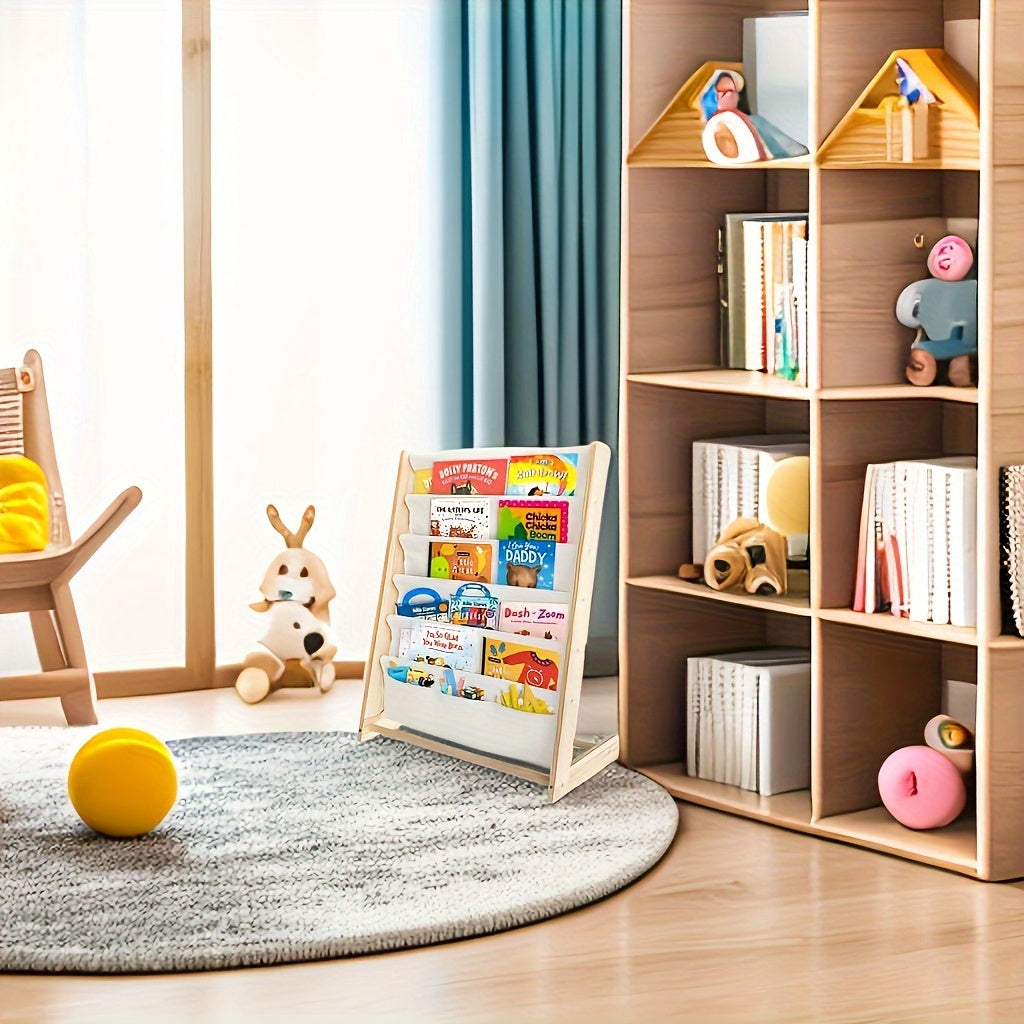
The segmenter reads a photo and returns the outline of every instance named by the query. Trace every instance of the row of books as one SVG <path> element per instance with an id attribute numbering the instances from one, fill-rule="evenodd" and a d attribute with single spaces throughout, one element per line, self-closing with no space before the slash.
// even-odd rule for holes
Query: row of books
<path id="1" fill-rule="evenodd" d="M 719 232 L 719 281 L 721 312 L 721 359 L 724 367 L 762 371 L 805 385 L 808 347 L 807 292 L 808 249 L 806 212 L 788 213 L 727 213 Z"/>
<path id="2" fill-rule="evenodd" d="M 977 520 L 976 516 L 977 482 L 976 457 L 957 456 L 924 460 L 910 460 L 868 465 L 866 470 L 853 605 L 854 611 L 885 612 L 916 621 L 974 627 L 976 623 L 977 560 L 976 553 Z"/>
<path id="3" fill-rule="evenodd" d="M 686 766 L 689 776 L 731 785 L 766 796 L 810 787 L 810 653 L 805 648 L 769 648 L 736 653 L 687 658 Z"/>
<path id="4" fill-rule="evenodd" d="M 774 465 L 786 457 L 809 454 L 809 436 L 805 434 L 765 434 L 746 436 L 697 440 L 692 445 L 692 503 L 693 563 L 701 563 L 717 542 L 724 528 L 740 517 L 751 517 L 764 522 L 765 490 Z M 788 557 L 796 562 L 807 558 L 807 534 L 787 537 Z"/>

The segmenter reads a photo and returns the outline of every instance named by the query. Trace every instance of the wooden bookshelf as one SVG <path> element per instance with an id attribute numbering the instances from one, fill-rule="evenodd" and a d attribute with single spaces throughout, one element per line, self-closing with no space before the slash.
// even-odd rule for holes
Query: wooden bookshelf
<path id="1" fill-rule="evenodd" d="M 987 880 L 1024 877 L 1024 639 L 999 635 L 997 467 L 1024 461 L 1024 355 L 1018 340 L 1024 316 L 1024 116 L 1015 100 L 1024 84 L 1024 65 L 1017 59 L 1024 0 L 806 0 L 740 0 L 715 7 L 689 0 L 626 0 L 624 15 L 624 114 L 622 332 L 620 741 L 622 760 L 657 780 L 678 798 Z M 969 453 L 978 456 L 978 620 L 972 629 L 853 612 L 850 608 L 865 467 L 871 462 Z M 678 567 L 692 560 L 691 442 L 702 438 L 797 430 L 811 435 L 811 572 L 783 599 L 721 592 L 677 578 Z M 685 658 L 764 645 L 807 645 L 812 651 L 812 780 L 810 790 L 768 798 L 685 775 Z M 716 233 L 725 212 L 809 210 L 810 346 L 807 387 L 720 366 Z M 702 160 L 691 94 L 707 64 L 740 60 L 743 17 L 801 8 L 809 11 L 812 153 L 804 160 L 721 167 Z M 894 318 L 894 298 L 922 266 L 912 239 L 967 220 L 978 222 L 979 386 L 966 388 L 909 386 L 904 375 L 910 332 Z M 938 710 L 946 678 L 977 685 L 976 769 L 970 811 L 945 829 L 916 832 L 897 823 L 880 803 L 876 775 L 883 759 L 899 746 L 922 742 L 923 724 Z M 925 50 L 956 94 L 935 122 L 938 142 L 927 158 L 907 163 L 873 159 L 863 129 L 894 54 Z"/>

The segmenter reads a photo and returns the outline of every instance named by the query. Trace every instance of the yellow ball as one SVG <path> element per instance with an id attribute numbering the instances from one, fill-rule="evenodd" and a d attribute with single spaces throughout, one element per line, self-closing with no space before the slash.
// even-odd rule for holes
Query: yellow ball
<path id="1" fill-rule="evenodd" d="M 173 756 L 162 742 L 147 732 L 131 728 L 113 728 L 96 734 L 80 748 L 71 763 L 68 775 L 68 791 L 73 807 L 85 823 L 96 832 L 113 837 L 133 837 L 149 832 L 161 822 L 174 804 L 177 794 L 177 776 Z"/>

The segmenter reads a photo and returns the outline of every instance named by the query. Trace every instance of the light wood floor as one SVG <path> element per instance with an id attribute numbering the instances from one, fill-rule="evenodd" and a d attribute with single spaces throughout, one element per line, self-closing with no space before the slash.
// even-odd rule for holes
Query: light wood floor
<path id="1" fill-rule="evenodd" d="M 251 970 L 117 978 L 0 975 L 0 1020 L 6 1024 L 75 1021 L 187 1022 L 335 1020 L 359 1021 L 659 1022 L 663 1021 L 826 1022 L 975 1022 L 1024 1020 L 1024 885 L 983 882 L 681 803 L 679 836 L 663 861 L 634 885 L 595 905 L 552 920 L 495 936 L 358 959 Z M 359 705 L 359 685 L 341 682 L 325 697 L 293 691 L 248 708 L 230 690 L 100 702 L 101 725 L 135 724 L 163 737 L 287 729 L 355 729 Z M 0 725 L 61 723 L 56 700 L 0 704 Z"/>

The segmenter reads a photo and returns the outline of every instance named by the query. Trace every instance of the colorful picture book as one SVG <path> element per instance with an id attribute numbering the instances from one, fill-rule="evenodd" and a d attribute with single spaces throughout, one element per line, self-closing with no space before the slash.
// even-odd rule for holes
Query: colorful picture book
<path id="1" fill-rule="evenodd" d="M 429 619 L 435 621 L 449 621 L 449 601 L 434 589 L 423 587 L 416 587 L 403 594 L 396 605 L 396 613 L 402 616 Z"/>
<path id="2" fill-rule="evenodd" d="M 482 584 L 468 583 L 460 587 L 451 597 L 449 619 L 453 624 L 492 629 L 497 628 L 500 601 Z"/>
<path id="3" fill-rule="evenodd" d="M 435 578 L 471 581 L 481 583 L 492 582 L 494 569 L 493 562 L 493 545 L 488 543 L 477 544 L 470 541 L 447 540 L 432 542 L 429 547 L 429 576 Z"/>
<path id="4" fill-rule="evenodd" d="M 559 454 L 542 453 L 509 456 L 505 493 L 512 495 L 532 496 L 561 495 L 567 496 L 575 493 L 579 458 L 577 453 L 565 453 Z"/>
<path id="5" fill-rule="evenodd" d="M 534 688 L 557 690 L 561 660 L 559 652 L 507 640 L 492 636 L 487 636 L 484 654 L 484 675 L 526 684 Z"/>
<path id="6" fill-rule="evenodd" d="M 569 606 L 559 604 L 546 604 L 542 602 L 520 602 L 506 601 L 501 604 L 499 613 L 497 629 L 502 632 L 535 637 L 562 642 L 566 640 L 569 621 Z"/>
<path id="7" fill-rule="evenodd" d="M 481 670 L 482 634 L 479 630 L 446 624 L 425 622 L 402 624 L 398 628 L 397 657 L 408 659 L 421 659 L 432 665 L 448 667 L 456 670 L 477 673 Z"/>
<path id="8" fill-rule="evenodd" d="M 569 503 L 565 501 L 532 500 L 504 498 L 498 500 L 498 514 L 497 537 L 503 539 L 549 540 L 563 544 L 568 538 Z"/>
<path id="9" fill-rule="evenodd" d="M 484 539 L 492 536 L 491 517 L 491 503 L 488 498 L 460 497 L 437 497 L 430 500 L 430 532 L 432 536 L 465 539 Z"/>
<path id="10" fill-rule="evenodd" d="M 498 542 L 498 561 L 496 582 L 512 586 L 550 590 L 554 588 L 555 542 L 519 539 L 506 539 Z"/>
<path id="11" fill-rule="evenodd" d="M 431 493 L 439 495 L 463 495 L 492 494 L 497 495 L 505 493 L 508 459 L 470 459 L 442 460 L 433 462 L 431 477 Z"/>

